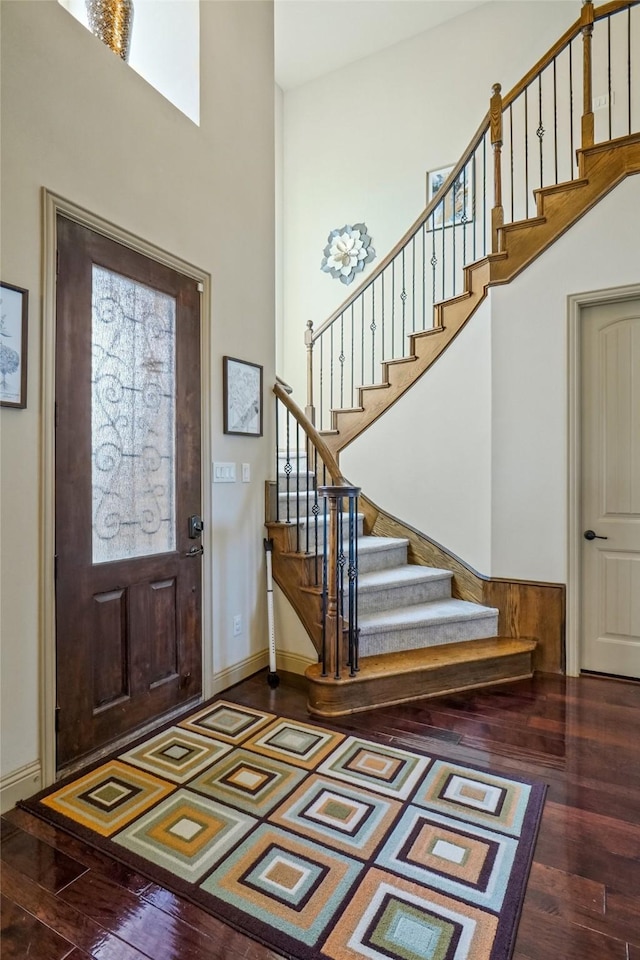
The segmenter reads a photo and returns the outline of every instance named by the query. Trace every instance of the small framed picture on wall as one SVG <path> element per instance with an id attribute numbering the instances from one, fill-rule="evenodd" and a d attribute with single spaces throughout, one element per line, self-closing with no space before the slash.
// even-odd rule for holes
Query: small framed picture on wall
<path id="1" fill-rule="evenodd" d="M 26 408 L 27 368 L 28 295 L 28 290 L 8 283 L 0 282 L 0 405 L 8 407 Z"/>
<path id="2" fill-rule="evenodd" d="M 263 369 L 260 365 L 226 356 L 223 358 L 224 424 L 224 433 L 260 437 L 263 432 L 263 416 L 262 407 Z"/>

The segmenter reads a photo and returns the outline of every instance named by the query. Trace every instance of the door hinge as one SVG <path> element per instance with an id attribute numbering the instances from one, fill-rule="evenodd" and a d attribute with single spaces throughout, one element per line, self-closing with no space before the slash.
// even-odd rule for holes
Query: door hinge
<path id="1" fill-rule="evenodd" d="M 56 735 L 59 731 L 60 719 L 60 706 L 56 704 L 55 711 L 55 719 L 54 721 L 55 731 Z"/>
<path id="2" fill-rule="evenodd" d="M 58 554 L 54 555 L 54 580 L 57 580 L 58 576 Z M 58 709 L 60 708 L 55 708 Z"/>
<path id="3" fill-rule="evenodd" d="M 56 249 L 56 277 L 59 273 L 59 249 Z"/>

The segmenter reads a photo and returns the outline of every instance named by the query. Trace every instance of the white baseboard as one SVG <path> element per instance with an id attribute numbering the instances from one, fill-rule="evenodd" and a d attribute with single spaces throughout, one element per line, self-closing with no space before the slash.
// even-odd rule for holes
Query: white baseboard
<path id="1" fill-rule="evenodd" d="M 267 666 L 269 661 L 268 655 L 268 651 L 264 650 L 247 658 L 231 667 L 227 668 L 214 676 L 211 691 L 212 696 L 238 683 Z"/>
<path id="2" fill-rule="evenodd" d="M 15 806 L 18 801 L 30 797 L 41 789 L 41 766 L 40 761 L 35 761 L 18 769 L 3 777 L 0 781 L 0 812 L 3 814 Z"/>
<path id="3" fill-rule="evenodd" d="M 317 662 L 317 658 L 313 659 L 299 654 L 277 650 L 276 653 L 276 669 L 300 675 L 304 675 L 307 668 Z"/>
<path id="4" fill-rule="evenodd" d="M 237 664 L 222 671 L 214 676 L 211 691 L 212 696 L 223 691 L 245 679 L 269 665 L 269 652 L 265 650 L 251 656 Z M 276 650 L 276 669 L 300 675 L 304 675 L 306 668 L 318 661 L 299 654 Z"/>

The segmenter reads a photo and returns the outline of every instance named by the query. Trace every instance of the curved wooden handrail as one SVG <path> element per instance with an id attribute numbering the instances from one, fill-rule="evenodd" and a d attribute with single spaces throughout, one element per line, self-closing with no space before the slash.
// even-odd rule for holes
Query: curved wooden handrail
<path id="1" fill-rule="evenodd" d="M 567 30 L 551 48 L 503 98 L 503 110 L 516 100 L 530 83 L 565 49 L 568 44 L 580 34 L 585 21 L 581 15 Z M 593 20 L 596 21 L 638 4 L 640 0 L 612 0 L 593 10 Z"/>
<path id="2" fill-rule="evenodd" d="M 336 459 L 324 440 L 304 412 L 278 382 L 273 386 L 273 392 L 296 420 L 316 449 L 330 476 L 333 484 L 343 486 L 349 483 L 342 474 Z"/>
<path id="3" fill-rule="evenodd" d="M 443 197 L 457 178 L 464 167 L 469 161 L 489 128 L 489 112 L 483 119 L 468 147 L 439 190 L 417 219 L 409 228 L 388 254 L 381 260 L 373 271 L 333 313 L 322 324 L 317 330 L 312 333 L 311 342 L 315 342 L 322 334 L 328 328 L 361 296 L 409 242 L 417 231 L 421 228 L 441 202 Z"/>

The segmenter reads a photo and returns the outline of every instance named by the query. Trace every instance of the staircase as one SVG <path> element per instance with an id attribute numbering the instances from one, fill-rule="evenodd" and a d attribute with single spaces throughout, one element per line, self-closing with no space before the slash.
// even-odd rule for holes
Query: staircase
<path id="1" fill-rule="evenodd" d="M 359 649 L 357 671 L 338 680 L 319 663 L 305 671 L 309 686 L 309 711 L 314 715 L 329 717 L 422 697 L 532 676 L 535 640 L 498 637 L 498 609 L 452 596 L 453 570 L 408 563 L 408 538 L 366 534 L 364 513 L 357 513 L 357 556 Z M 322 481 L 330 479 L 326 465 L 315 458 L 315 464 L 308 464 L 306 449 L 278 453 L 278 482 L 270 494 L 278 519 L 267 523 L 273 546 L 273 575 L 301 619 L 320 657 L 323 643 L 323 553 L 329 534 L 322 509 L 312 510 L 321 503 L 316 493 L 319 461 Z M 279 398 L 295 413 L 295 404 L 283 393 Z M 346 564 L 342 571 L 343 584 L 347 580 Z"/>
<path id="2" fill-rule="evenodd" d="M 310 713 L 327 717 L 528 676 L 533 672 L 536 641 L 520 628 L 533 620 L 508 581 L 486 586 L 481 577 L 433 542 L 424 551 L 402 536 L 379 536 L 379 520 L 372 521 L 368 500 L 356 518 L 357 492 L 341 474 L 338 455 L 424 374 L 462 330 L 493 284 L 509 283 L 625 177 L 640 172 L 640 116 L 632 92 L 632 39 L 639 0 L 615 0 L 598 8 L 585 0 L 578 20 L 505 98 L 495 84 L 488 114 L 445 183 L 404 237 L 317 331 L 307 323 L 307 395 L 304 413 L 278 383 L 276 387 L 277 479 L 268 490 L 267 525 L 274 544 L 273 575 L 299 615 L 318 653 L 319 663 L 307 668 Z M 608 58 L 597 67 L 609 77 L 608 128 L 593 116 L 591 79 L 594 54 Z M 625 63 L 610 59 L 611 20 L 620 15 L 616 30 L 626 30 Z M 582 47 L 582 114 L 571 78 Z M 509 611 L 481 602 L 494 589 Z M 410 529 L 386 515 L 383 530 Z M 557 91 L 557 77 L 568 77 L 568 89 Z M 529 585 L 541 593 L 552 584 Z"/>

